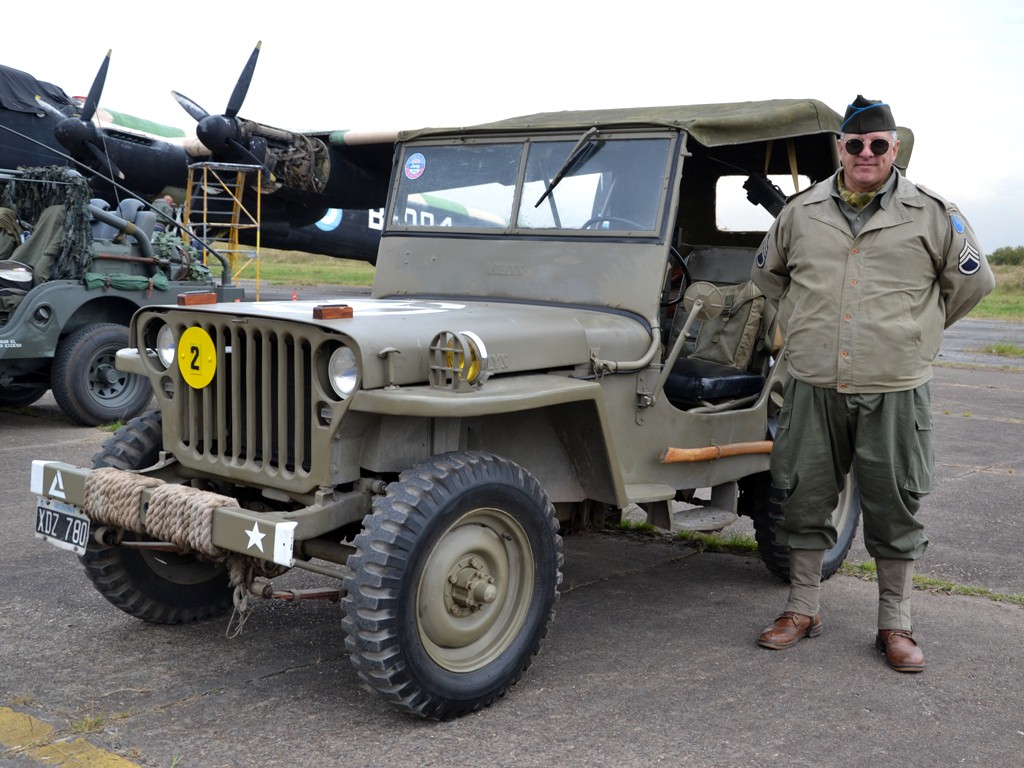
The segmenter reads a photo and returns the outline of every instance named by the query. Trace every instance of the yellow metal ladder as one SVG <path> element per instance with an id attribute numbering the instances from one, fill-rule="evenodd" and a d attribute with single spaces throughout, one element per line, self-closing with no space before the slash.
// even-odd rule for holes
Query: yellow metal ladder
<path id="1" fill-rule="evenodd" d="M 258 165 L 250 165 L 202 162 L 189 165 L 187 193 L 183 218 L 187 230 L 193 232 L 201 242 L 191 243 L 202 252 L 203 263 L 207 265 L 210 248 L 226 258 L 230 266 L 232 282 L 237 285 L 240 276 L 248 269 L 256 282 L 256 300 L 260 299 L 260 226 L 262 178 L 263 168 Z M 249 229 L 254 232 L 253 244 L 241 244 L 240 235 Z M 255 199 L 247 202 L 244 195 L 247 186 L 257 190 Z"/>

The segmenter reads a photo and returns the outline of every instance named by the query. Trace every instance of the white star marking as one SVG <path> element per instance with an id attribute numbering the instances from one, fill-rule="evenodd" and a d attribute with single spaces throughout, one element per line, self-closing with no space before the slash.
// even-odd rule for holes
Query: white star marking
<path id="1" fill-rule="evenodd" d="M 264 551 L 262 541 L 266 535 L 265 533 L 261 533 L 258 527 L 258 523 L 254 522 L 252 530 L 246 530 L 245 532 L 249 538 L 247 549 L 256 546 L 261 553 Z"/>

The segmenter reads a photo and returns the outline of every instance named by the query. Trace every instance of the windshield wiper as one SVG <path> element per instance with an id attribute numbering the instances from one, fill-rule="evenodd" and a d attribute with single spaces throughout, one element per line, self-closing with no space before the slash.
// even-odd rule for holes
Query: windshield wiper
<path id="1" fill-rule="evenodd" d="M 547 186 L 544 192 L 535 204 L 536 209 L 550 194 L 562 179 L 584 159 L 589 156 L 593 149 L 599 132 L 595 125 L 586 131 L 569 154 L 558 171 Z"/>

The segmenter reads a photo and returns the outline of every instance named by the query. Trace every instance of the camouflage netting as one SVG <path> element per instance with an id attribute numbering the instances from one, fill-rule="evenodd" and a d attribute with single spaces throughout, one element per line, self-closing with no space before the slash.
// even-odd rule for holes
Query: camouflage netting
<path id="1" fill-rule="evenodd" d="M 151 240 L 157 256 L 168 261 L 172 266 L 171 280 L 206 281 L 209 277 L 209 270 L 201 261 L 201 254 L 192 244 L 186 243 L 178 236 L 170 232 L 156 232 Z"/>
<path id="2" fill-rule="evenodd" d="M 92 236 L 88 206 L 92 195 L 89 185 L 80 174 L 65 167 L 49 166 L 41 168 L 21 168 L 22 177 L 35 183 L 21 183 L 17 180 L 7 181 L 0 188 L 0 207 L 12 208 L 22 221 L 35 222 L 46 208 L 55 205 L 64 205 L 66 210 L 60 249 L 47 279 L 77 278 L 82 275 L 92 258 L 91 244 Z"/>

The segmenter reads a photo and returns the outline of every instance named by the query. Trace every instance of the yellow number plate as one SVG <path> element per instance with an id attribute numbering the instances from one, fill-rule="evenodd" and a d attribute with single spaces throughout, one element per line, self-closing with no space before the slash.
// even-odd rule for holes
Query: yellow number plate
<path id="1" fill-rule="evenodd" d="M 216 351 L 213 340 L 206 331 L 198 327 L 190 327 L 182 335 L 178 345 L 178 366 L 186 383 L 194 389 L 201 389 L 206 387 L 212 380 L 216 371 Z"/>

